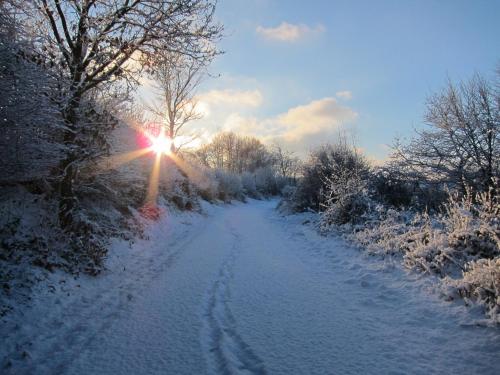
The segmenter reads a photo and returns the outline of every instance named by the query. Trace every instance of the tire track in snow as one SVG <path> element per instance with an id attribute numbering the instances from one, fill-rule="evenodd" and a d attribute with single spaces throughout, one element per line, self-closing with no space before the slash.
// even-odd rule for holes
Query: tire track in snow
<path id="1" fill-rule="evenodd" d="M 217 279 L 207 294 L 202 318 L 203 322 L 201 337 L 201 342 L 208 365 L 209 373 L 218 374 L 267 374 L 263 362 L 253 351 L 251 347 L 245 342 L 238 332 L 235 319 L 228 304 L 231 298 L 230 291 L 230 283 L 233 277 L 233 268 L 237 254 L 237 244 L 240 240 L 233 228 L 229 227 L 234 240 L 230 255 L 223 263 L 219 272 Z"/>

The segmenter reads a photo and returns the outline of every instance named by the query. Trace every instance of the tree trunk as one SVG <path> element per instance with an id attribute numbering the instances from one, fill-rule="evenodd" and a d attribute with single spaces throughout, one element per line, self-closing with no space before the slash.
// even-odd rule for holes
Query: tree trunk
<path id="1" fill-rule="evenodd" d="M 64 134 L 64 144 L 71 148 L 66 158 L 59 164 L 62 171 L 62 179 L 59 185 L 60 195 L 60 200 L 58 213 L 60 226 L 64 229 L 68 229 L 74 224 L 74 209 L 76 205 L 76 199 L 74 191 L 74 185 L 78 172 L 78 167 L 75 165 L 78 158 L 75 148 L 76 132 L 76 127 L 78 120 L 78 110 L 80 105 L 81 95 L 74 93 L 63 113 L 63 117 L 68 128 Z"/>
<path id="2" fill-rule="evenodd" d="M 77 169 L 73 163 L 75 160 L 71 154 L 70 156 L 63 161 L 62 165 L 65 165 L 63 177 L 60 183 L 60 194 L 61 196 L 59 206 L 59 221 L 61 228 L 66 229 L 70 228 L 74 222 L 74 216 L 73 212 L 76 205 L 76 198 L 74 192 L 73 186 L 77 173 Z"/>
<path id="3" fill-rule="evenodd" d="M 171 143 L 170 148 L 170 152 L 175 155 L 178 152 L 174 143 L 175 131 L 175 123 L 171 122 L 169 126 L 168 132 L 168 136 L 170 139 Z"/>

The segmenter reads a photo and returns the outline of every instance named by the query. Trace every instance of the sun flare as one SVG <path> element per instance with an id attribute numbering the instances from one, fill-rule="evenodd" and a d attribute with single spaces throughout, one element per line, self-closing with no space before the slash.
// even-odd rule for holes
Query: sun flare
<path id="1" fill-rule="evenodd" d="M 156 154 L 162 154 L 169 155 L 171 152 L 172 140 L 162 134 L 159 135 L 159 136 L 152 139 L 152 143 L 151 148 Z"/>

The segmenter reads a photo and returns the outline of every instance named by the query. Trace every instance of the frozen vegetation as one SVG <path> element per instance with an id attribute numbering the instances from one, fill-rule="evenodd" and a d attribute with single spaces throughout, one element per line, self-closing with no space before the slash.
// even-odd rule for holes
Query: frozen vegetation
<path id="1" fill-rule="evenodd" d="M 303 161 L 280 144 L 229 131 L 220 132 L 196 147 L 189 147 L 196 135 L 190 132 L 190 123 L 203 115 L 196 110 L 198 84 L 209 75 L 209 65 L 221 52 L 217 46 L 223 29 L 214 16 L 216 2 L 208 0 L 136 0 L 81 1 L 0 0 L 0 160 L 0 374 L 167 374 L 253 374 L 464 373 L 499 374 L 500 340 L 500 69 L 493 78 L 478 75 L 457 84 L 452 82 L 428 99 L 424 125 L 411 138 L 395 140 L 389 161 L 375 166 L 345 134 L 314 150 Z M 157 88 L 157 102 L 142 106 L 135 101 L 136 88 L 146 80 Z"/>
<path id="2" fill-rule="evenodd" d="M 464 193 L 445 191 L 443 201 L 435 203 L 438 208 L 430 211 L 427 204 L 422 210 L 415 201 L 408 206 L 390 204 L 384 200 L 385 191 L 380 187 L 380 172 L 371 170 L 365 159 L 344 141 L 316 150 L 304 167 L 304 176 L 297 186 L 286 193 L 279 207 L 282 212 L 298 212 L 318 207 L 318 231 L 326 235 L 341 235 L 370 254 L 383 258 L 395 258 L 409 270 L 439 277 L 440 292 L 446 300 L 463 299 L 467 305 L 476 304 L 482 307 L 486 317 L 483 324 L 495 326 L 500 322 L 500 271 L 498 267 L 500 254 L 500 214 L 499 189 L 497 180 L 483 192 L 473 192 L 473 188 L 467 187 Z M 390 197 L 395 198 L 394 190 L 402 189 L 405 194 L 409 194 L 404 183 L 391 181 L 382 175 L 389 188 Z M 436 194 L 433 199 L 440 199 L 441 194 Z M 428 199 L 414 195 L 413 199 Z"/>

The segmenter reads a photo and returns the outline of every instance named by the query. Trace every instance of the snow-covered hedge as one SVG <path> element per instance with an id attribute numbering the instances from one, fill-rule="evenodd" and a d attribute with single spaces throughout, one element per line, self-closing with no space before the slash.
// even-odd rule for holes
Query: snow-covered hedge
<path id="1" fill-rule="evenodd" d="M 279 193 L 278 188 L 277 182 L 276 175 L 274 171 L 271 167 L 263 167 L 265 168 L 260 168 L 255 171 L 255 179 L 256 189 L 261 193 L 266 196 L 275 195 Z"/>
<path id="2" fill-rule="evenodd" d="M 261 198 L 262 196 L 259 192 L 257 188 L 256 181 L 256 176 L 253 174 L 249 172 L 244 172 L 241 176 L 242 185 L 244 190 L 245 194 L 252 198 Z"/>
<path id="3" fill-rule="evenodd" d="M 492 323 L 500 324 L 500 256 L 493 259 L 481 259 L 467 263 L 462 278 L 457 279 L 449 278 L 445 278 L 445 285 L 450 286 L 452 290 L 452 295 L 457 294 L 461 297 L 483 305 L 487 315 Z"/>
<path id="4" fill-rule="evenodd" d="M 243 187 L 240 176 L 235 174 L 230 173 L 222 170 L 215 170 L 215 177 L 218 183 L 218 199 L 224 201 L 228 201 L 232 199 L 243 199 L 244 196 Z"/>
<path id="5" fill-rule="evenodd" d="M 498 189 L 491 189 L 487 192 L 474 194 L 469 190 L 465 196 L 450 195 L 442 213 L 434 215 L 409 211 L 399 211 L 379 205 L 362 216 L 362 223 L 337 226 L 348 238 L 373 253 L 400 255 L 403 265 L 410 269 L 439 275 L 455 294 L 476 301 L 485 306 L 487 314 L 493 322 L 499 322 L 500 246 L 500 206 Z M 323 231 L 329 228 L 325 221 L 337 212 L 336 203 L 325 211 L 321 227 Z"/>
<path id="6" fill-rule="evenodd" d="M 279 185 L 273 170 L 269 168 L 265 168 L 257 169 L 254 173 L 246 172 L 239 174 L 233 173 L 220 169 L 213 170 L 203 166 L 195 164 L 192 168 L 198 169 L 203 175 L 201 184 L 198 177 L 187 176 L 190 180 L 197 188 L 202 198 L 211 201 L 216 200 L 229 201 L 233 199 L 238 200 L 243 200 L 248 197 L 260 199 L 264 196 L 269 196 L 279 194 Z"/>

